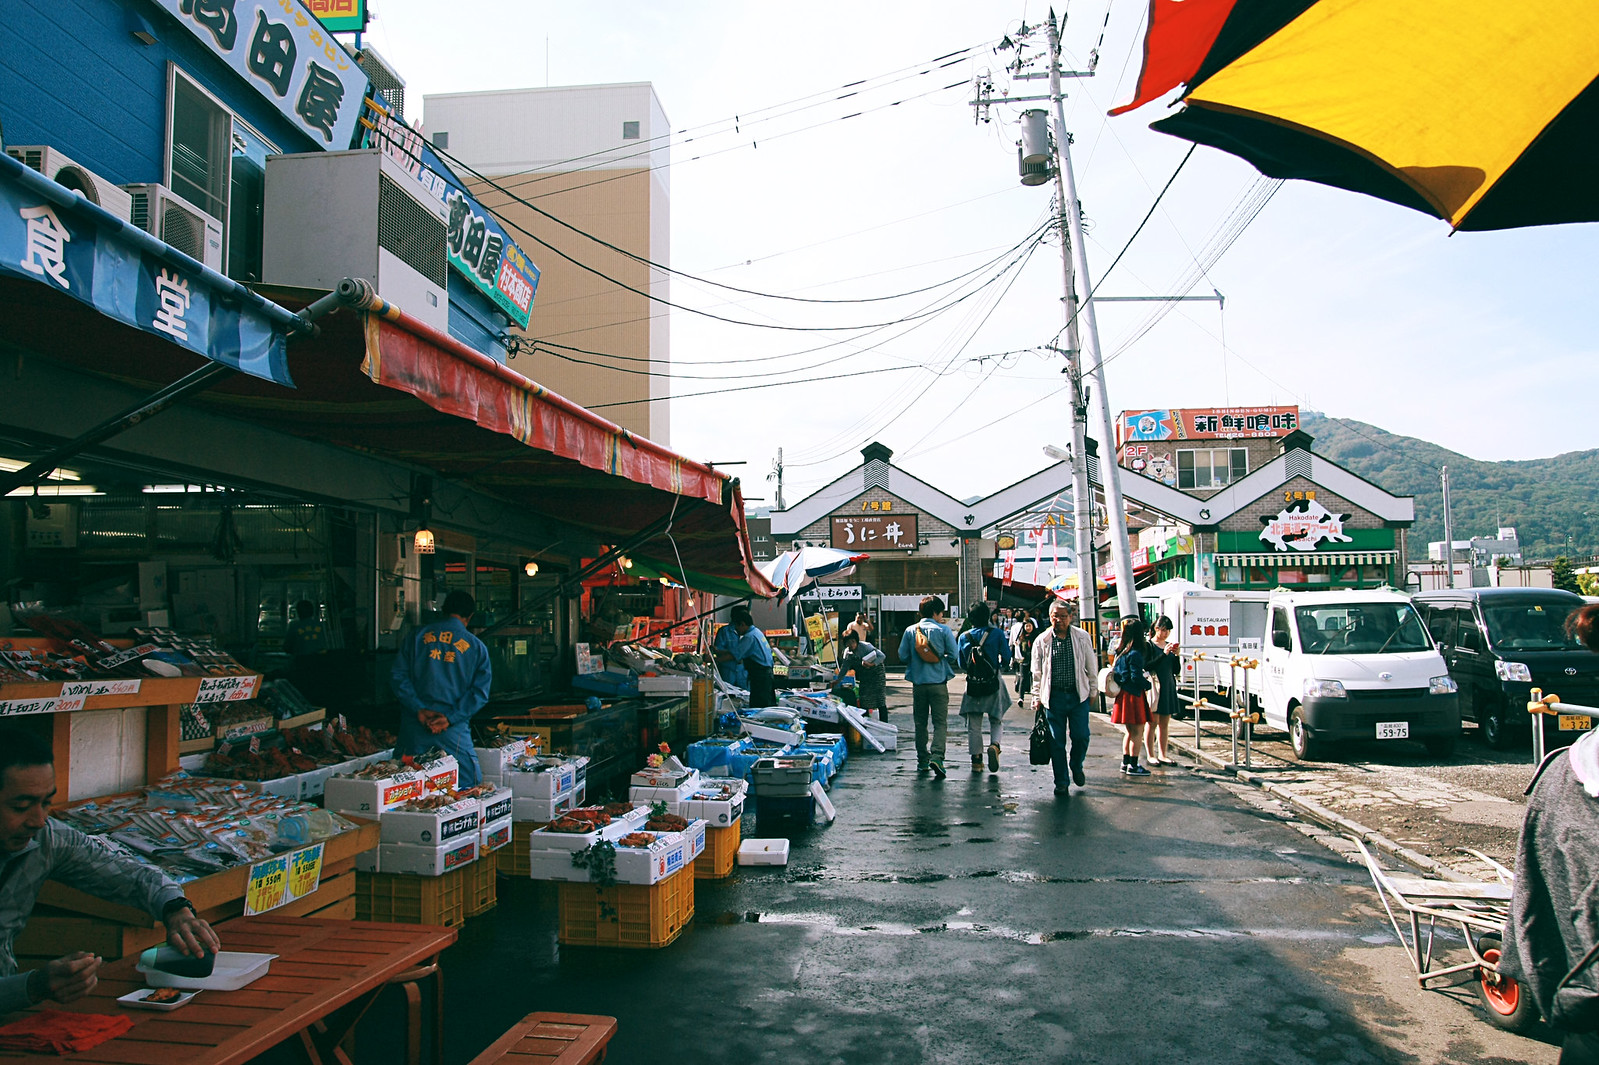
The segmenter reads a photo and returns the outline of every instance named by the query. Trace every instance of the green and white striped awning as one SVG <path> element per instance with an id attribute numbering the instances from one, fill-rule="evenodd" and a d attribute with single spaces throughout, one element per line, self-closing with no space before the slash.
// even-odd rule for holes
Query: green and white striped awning
<path id="1" fill-rule="evenodd" d="M 1326 566 L 1390 566 L 1398 562 L 1398 551 L 1385 550 L 1381 551 L 1327 552 L 1219 553 L 1215 555 L 1215 565 L 1223 567 L 1251 567 L 1294 568 Z"/>

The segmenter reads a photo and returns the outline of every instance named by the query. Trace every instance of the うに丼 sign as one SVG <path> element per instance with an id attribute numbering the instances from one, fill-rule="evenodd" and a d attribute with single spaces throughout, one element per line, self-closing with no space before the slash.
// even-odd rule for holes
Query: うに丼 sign
<path id="1" fill-rule="evenodd" d="M 915 550 L 918 545 L 918 514 L 899 512 L 890 514 L 836 515 L 831 518 L 831 545 L 837 549 L 860 550 Z"/>

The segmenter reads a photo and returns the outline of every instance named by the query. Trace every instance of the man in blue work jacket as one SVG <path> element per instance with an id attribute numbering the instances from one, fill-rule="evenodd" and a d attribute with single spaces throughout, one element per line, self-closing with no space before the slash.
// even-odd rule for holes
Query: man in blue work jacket
<path id="1" fill-rule="evenodd" d="M 747 607 L 737 606 L 732 609 L 730 622 L 717 633 L 713 647 L 721 676 L 729 684 L 746 689 L 750 694 L 749 707 L 754 708 L 772 707 L 776 704 L 772 670 L 773 659 L 770 647 L 762 631 L 754 627 L 752 614 Z"/>
<path id="2" fill-rule="evenodd" d="M 940 780 L 946 776 L 944 761 L 946 752 L 949 703 L 948 682 L 956 673 L 957 649 L 955 636 L 941 620 L 945 611 L 944 601 L 938 596 L 926 596 L 919 603 L 919 621 L 903 633 L 898 653 L 906 668 L 906 678 L 912 684 L 914 725 L 918 772 L 930 771 Z M 932 727 L 931 745 L 929 741 L 929 723 Z"/>
<path id="3" fill-rule="evenodd" d="M 417 756 L 436 744 L 459 762 L 459 787 L 468 789 L 480 783 L 481 775 L 470 732 L 470 720 L 488 701 L 492 676 L 488 648 L 466 628 L 475 610 L 474 597 L 463 591 L 451 591 L 444 600 L 441 619 L 417 630 L 402 644 L 391 674 L 391 687 L 402 706 L 397 753 Z"/>

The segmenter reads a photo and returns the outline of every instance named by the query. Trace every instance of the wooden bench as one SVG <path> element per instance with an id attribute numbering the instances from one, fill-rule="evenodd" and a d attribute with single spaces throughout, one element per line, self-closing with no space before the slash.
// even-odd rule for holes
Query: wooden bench
<path id="1" fill-rule="evenodd" d="M 604 1060 L 608 1043 L 617 1030 L 616 1018 L 602 1016 L 536 1012 L 526 1016 L 474 1059 L 469 1065 L 495 1065 L 502 1062 L 506 1065 L 590 1065 Z"/>

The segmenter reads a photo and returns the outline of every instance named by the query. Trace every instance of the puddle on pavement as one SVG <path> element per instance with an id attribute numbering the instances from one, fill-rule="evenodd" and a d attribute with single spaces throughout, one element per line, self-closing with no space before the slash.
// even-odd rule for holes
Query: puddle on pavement
<path id="1" fill-rule="evenodd" d="M 1168 885 L 1225 884 L 1277 884 L 1296 886 L 1312 882 L 1310 878 L 1299 876 L 1220 879 L 1199 877 L 1055 877 L 1029 871 L 978 870 L 951 874 L 939 872 L 913 873 L 867 872 L 844 873 L 821 870 L 791 871 L 785 878 L 791 883 L 879 884 L 925 884 L 966 879 L 996 879 L 1012 884 L 1133 884 Z M 993 839 L 974 837 L 963 842 L 988 843 Z"/>
<path id="2" fill-rule="evenodd" d="M 1037 945 L 1097 938 L 1167 938 L 1196 940 L 1257 939 L 1307 942 L 1316 941 L 1353 941 L 1373 945 L 1387 945 L 1394 942 L 1393 937 L 1385 935 L 1359 935 L 1342 931 L 1285 928 L 1269 929 L 1167 928 L 1103 928 L 1033 931 L 964 920 L 949 920 L 936 925 L 919 927 L 889 922 L 877 922 L 855 926 L 842 924 L 836 915 L 813 912 L 778 913 L 759 911 L 730 911 L 696 918 L 714 925 L 731 925 L 749 923 L 805 927 L 840 936 L 880 936 L 905 937 L 949 933 L 968 934 L 1032 945 Z M 971 911 L 963 910 L 956 916 L 968 916 Z"/>

